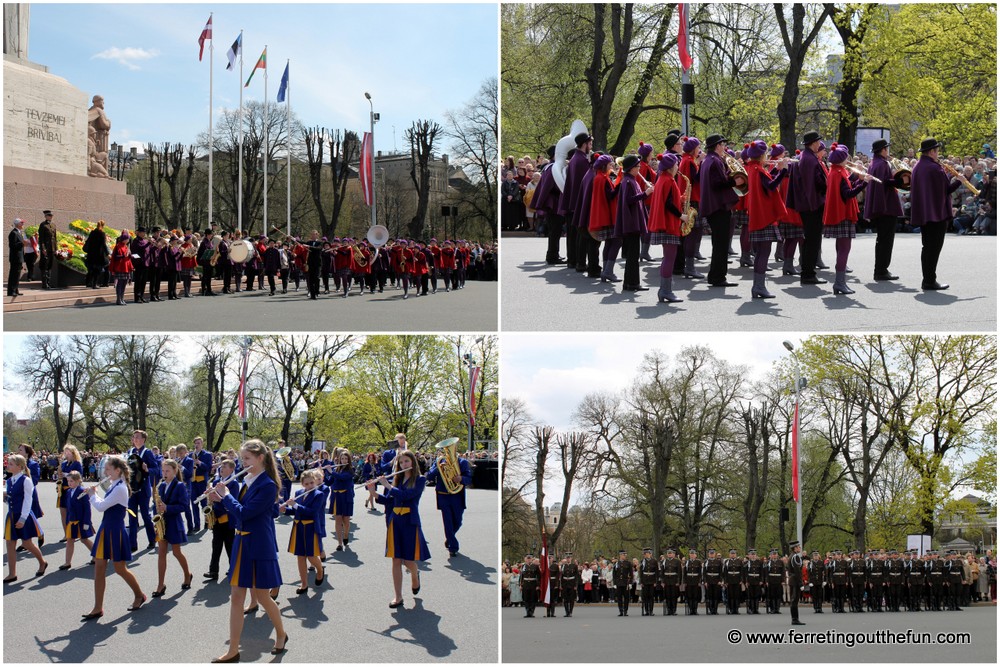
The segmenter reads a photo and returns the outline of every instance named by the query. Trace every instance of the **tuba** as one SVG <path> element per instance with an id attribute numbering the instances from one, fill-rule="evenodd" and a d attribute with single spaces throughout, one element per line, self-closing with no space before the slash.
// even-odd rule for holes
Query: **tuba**
<path id="1" fill-rule="evenodd" d="M 364 255 L 360 248 L 354 245 L 353 251 L 355 263 L 360 267 L 364 267 L 368 264 L 368 259 Z"/>
<path id="2" fill-rule="evenodd" d="M 366 237 L 371 245 L 378 248 L 386 244 L 389 237 L 389 231 L 384 225 L 374 225 L 369 228 Z"/>
<path id="3" fill-rule="evenodd" d="M 912 172 L 909 166 L 904 163 L 900 160 L 895 158 L 890 158 L 889 163 L 892 170 L 892 179 L 894 186 L 898 189 L 908 191 L 910 187 Z"/>
<path id="4" fill-rule="evenodd" d="M 564 191 L 566 178 L 566 171 L 568 164 L 566 156 L 572 150 L 576 148 L 575 137 L 579 134 L 589 132 L 582 120 L 577 119 L 572 122 L 569 134 L 563 137 L 556 143 L 552 169 L 553 179 L 560 192 Z"/>
<path id="5" fill-rule="evenodd" d="M 723 156 L 726 165 L 730 173 L 729 174 L 734 180 L 736 184 L 733 188 L 737 195 L 741 197 L 746 196 L 749 190 L 749 179 L 744 167 L 736 158 L 727 154 Z"/>
<path id="6" fill-rule="evenodd" d="M 452 478 L 457 475 L 460 475 L 460 468 L 457 453 L 457 444 L 460 438 L 452 437 L 441 441 L 435 445 L 435 449 L 440 453 L 437 459 L 437 463 L 440 480 L 448 494 L 456 494 L 464 490 L 464 485 L 460 483 L 455 483 Z"/>
<path id="7" fill-rule="evenodd" d="M 291 451 L 291 447 L 283 447 L 276 451 L 275 455 L 277 462 L 285 476 L 290 481 L 294 481 L 295 477 L 295 473 L 294 466 L 289 457 Z"/>

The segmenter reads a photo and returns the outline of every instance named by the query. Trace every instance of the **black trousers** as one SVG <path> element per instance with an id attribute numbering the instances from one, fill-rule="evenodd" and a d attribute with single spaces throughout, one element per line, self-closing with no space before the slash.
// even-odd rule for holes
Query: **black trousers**
<path id="1" fill-rule="evenodd" d="M 24 254 L 25 276 L 24 280 L 28 281 L 32 280 L 33 271 L 38 255 L 37 251 Z"/>
<path id="2" fill-rule="evenodd" d="M 149 280 L 150 290 L 150 296 L 159 298 L 160 289 L 162 280 L 160 268 L 151 267 L 147 268 L 147 272 Z"/>
<path id="3" fill-rule="evenodd" d="M 314 298 L 318 297 L 320 286 L 320 270 L 319 266 L 309 266 L 306 276 L 307 280 L 307 287 L 310 298 Z"/>
<path id="4" fill-rule="evenodd" d="M 623 288 L 636 287 L 640 286 L 640 266 L 639 259 L 641 240 L 641 235 L 638 233 L 625 234 L 622 240 L 622 254 L 625 261 L 625 267 L 623 283 Z"/>
<path id="5" fill-rule="evenodd" d="M 231 556 L 232 545 L 234 540 L 234 524 L 230 520 L 224 523 L 216 522 L 212 529 L 212 548 L 209 572 L 215 574 L 219 574 L 219 564 L 221 553 L 224 546 L 228 561 Z"/>
<path id="6" fill-rule="evenodd" d="M 730 232 L 731 210 L 722 210 L 714 213 L 707 218 L 711 231 L 712 248 L 710 266 L 707 279 L 710 284 L 717 284 L 725 281 L 727 276 L 728 253 L 730 241 Z"/>
<path id="7" fill-rule="evenodd" d="M 770 613 L 780 613 L 783 590 L 781 583 L 771 584 L 769 583 L 767 587 L 767 611 Z"/>
<path id="8" fill-rule="evenodd" d="M 851 608 L 852 612 L 863 612 L 863 600 L 865 589 L 863 583 L 852 583 L 851 592 Z"/>
<path id="9" fill-rule="evenodd" d="M 847 591 L 845 583 L 838 583 L 833 585 L 833 592 L 832 607 L 834 612 L 840 613 L 844 613 L 844 601 Z"/>
<path id="10" fill-rule="evenodd" d="M 747 611 L 751 614 L 759 614 L 759 603 L 761 595 L 761 589 L 759 585 L 753 584 L 748 584 L 747 589 Z"/>
<path id="11" fill-rule="evenodd" d="M 721 596 L 721 587 L 719 583 L 706 583 L 706 613 L 713 615 L 717 615 L 718 606 Z"/>
<path id="12" fill-rule="evenodd" d="M 134 300 L 139 301 L 144 295 L 148 279 L 148 269 L 144 266 L 133 266 L 133 284 Z"/>
<path id="13" fill-rule="evenodd" d="M 214 268 L 207 261 L 201 264 L 202 271 L 201 282 L 201 295 L 208 295 L 212 294 L 211 283 Z"/>
<path id="14" fill-rule="evenodd" d="M 922 248 L 921 255 L 921 262 L 923 278 L 923 283 L 934 283 L 937 279 L 937 266 L 940 254 L 943 247 L 948 221 L 930 222 L 921 227 Z"/>
<path id="15" fill-rule="evenodd" d="M 790 606 L 791 620 L 794 622 L 799 620 L 798 605 L 801 593 L 801 581 L 789 581 L 790 601 Z"/>
<path id="16" fill-rule="evenodd" d="M 587 262 L 589 257 L 590 243 L 593 239 L 586 227 L 582 228 L 575 227 L 576 239 L 576 263 L 575 267 L 578 272 L 583 272 L 587 270 Z"/>
<path id="17" fill-rule="evenodd" d="M 822 583 L 818 584 L 813 584 L 811 588 L 812 600 L 814 610 L 818 612 L 822 610 L 824 589 Z"/>
<path id="18" fill-rule="evenodd" d="M 627 585 L 615 585 L 616 599 L 618 604 L 619 614 L 622 615 L 627 614 L 630 600 L 629 590 Z"/>
<path id="19" fill-rule="evenodd" d="M 679 594 L 679 586 L 676 584 L 666 584 L 664 587 L 664 615 L 676 615 L 677 602 Z"/>
<path id="20" fill-rule="evenodd" d="M 821 248 L 823 229 L 823 215 L 824 211 L 821 207 L 818 211 L 801 212 L 804 238 L 800 250 L 800 258 L 802 266 L 801 279 L 811 279 L 816 277 L 816 264 Z"/>
<path id="21" fill-rule="evenodd" d="M 883 586 L 881 581 L 870 583 L 868 595 L 868 608 L 878 611 L 882 611 Z"/>
<path id="22" fill-rule="evenodd" d="M 559 258 L 559 245 L 562 234 L 563 218 L 555 214 L 547 214 L 545 217 L 547 229 L 548 246 L 546 256 L 546 262 L 550 263 L 556 263 Z"/>
<path id="23" fill-rule="evenodd" d="M 687 613 L 693 615 L 697 615 L 697 608 L 701 598 L 701 591 L 700 584 L 688 584 L 685 591 L 686 595 Z"/>
<path id="24" fill-rule="evenodd" d="M 565 615 L 569 616 L 572 614 L 576 599 L 576 586 L 571 587 L 562 587 L 562 596 Z"/>
<path id="25" fill-rule="evenodd" d="M 7 296 L 13 296 L 17 292 L 19 285 L 21 273 L 24 265 L 20 263 L 11 263 L 8 276 Z"/>
<path id="26" fill-rule="evenodd" d="M 739 612 L 741 587 L 739 583 L 727 583 L 727 593 L 726 606 L 727 614 L 734 614 L 738 616 Z"/>
<path id="27" fill-rule="evenodd" d="M 895 216 L 877 216 L 871 221 L 875 228 L 877 234 L 875 246 L 875 257 L 874 272 L 876 276 L 887 271 L 891 262 L 897 219 Z"/>
<path id="28" fill-rule="evenodd" d="M 53 263 L 53 257 L 51 254 L 39 252 L 39 265 L 41 282 L 43 287 L 47 287 L 50 286 L 50 273 Z"/>
<path id="29" fill-rule="evenodd" d="M 178 271 L 171 269 L 167 271 L 168 297 L 170 299 L 177 299 L 177 290 L 176 290 L 178 278 Z"/>
<path id="30" fill-rule="evenodd" d="M 654 596 L 654 584 L 645 584 L 641 586 L 642 606 L 642 612 L 644 616 L 653 616 Z"/>
<path id="31" fill-rule="evenodd" d="M 228 292 L 230 291 L 233 277 L 233 268 L 231 264 L 228 263 L 222 266 L 221 271 L 223 283 L 223 291 Z"/>
<path id="32" fill-rule="evenodd" d="M 538 600 L 538 593 L 539 591 L 537 587 L 525 588 L 523 591 L 523 601 L 526 611 L 526 616 L 533 616 Z"/>
<path id="33" fill-rule="evenodd" d="M 573 212 L 568 212 L 563 218 L 565 223 L 566 241 L 566 250 L 567 266 L 572 268 L 576 266 L 577 262 L 577 236 L 578 228 L 572 222 L 573 216 Z"/>

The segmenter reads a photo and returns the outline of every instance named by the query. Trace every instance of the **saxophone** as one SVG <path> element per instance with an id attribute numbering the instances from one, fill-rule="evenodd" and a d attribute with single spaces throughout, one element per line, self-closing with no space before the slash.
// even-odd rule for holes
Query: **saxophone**
<path id="1" fill-rule="evenodd" d="M 161 541 L 165 540 L 165 532 L 166 528 L 164 514 L 156 513 L 153 518 L 153 523 L 156 541 Z M 160 504 L 161 500 L 158 489 L 158 484 L 153 487 L 154 497 L 154 504 L 156 505 Z"/>
<path id="2" fill-rule="evenodd" d="M 692 231 L 697 214 L 697 210 L 691 206 L 691 200 L 692 184 L 690 179 L 686 174 L 677 174 L 685 180 L 686 184 L 683 199 L 682 211 L 687 217 L 687 221 L 682 221 L 681 228 L 681 236 L 686 236 Z"/>

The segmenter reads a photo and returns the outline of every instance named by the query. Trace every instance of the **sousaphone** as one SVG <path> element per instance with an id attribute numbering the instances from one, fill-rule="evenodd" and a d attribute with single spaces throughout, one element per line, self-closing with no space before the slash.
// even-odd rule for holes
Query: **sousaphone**
<path id="1" fill-rule="evenodd" d="M 435 444 L 435 449 L 438 453 L 437 464 L 440 480 L 448 494 L 455 494 L 461 492 L 464 488 L 464 484 L 453 482 L 453 477 L 461 474 L 457 453 L 457 443 L 461 440 L 457 437 L 449 437 Z"/>
<path id="2" fill-rule="evenodd" d="M 582 120 L 577 119 L 572 122 L 569 134 L 563 137 L 556 143 L 552 169 L 553 179 L 561 193 L 565 189 L 566 173 L 568 165 L 567 154 L 576 147 L 575 137 L 582 133 L 588 133 L 586 126 Z"/>

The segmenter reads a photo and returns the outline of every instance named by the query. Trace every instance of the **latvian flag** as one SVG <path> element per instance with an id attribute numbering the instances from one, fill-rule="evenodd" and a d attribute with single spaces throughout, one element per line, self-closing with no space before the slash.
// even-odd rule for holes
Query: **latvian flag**
<path id="1" fill-rule="evenodd" d="M 369 132 L 364 133 L 361 149 L 360 166 L 360 180 L 364 197 L 365 205 L 372 206 L 373 201 L 373 195 L 372 174 L 373 170 L 372 157 L 373 153 L 372 136 Z"/>
<path id="2" fill-rule="evenodd" d="M 238 396 L 238 404 L 237 408 L 240 421 L 247 422 L 247 385 L 248 371 L 249 349 L 244 348 L 241 367 L 240 382 Z"/>
<path id="3" fill-rule="evenodd" d="M 689 51 L 688 42 L 689 33 L 688 32 L 688 9 L 686 4 L 678 4 L 679 27 L 678 40 L 679 58 L 683 72 L 685 72 L 692 67 L 693 61 Z"/>
<path id="4" fill-rule="evenodd" d="M 547 533 L 543 531 L 542 538 L 542 550 L 540 555 L 541 591 L 540 599 L 544 605 L 548 606 L 552 603 L 551 596 L 551 592 L 549 588 L 549 565 L 547 541 Z"/>
<path id="5" fill-rule="evenodd" d="M 475 365 L 472 372 L 470 387 L 470 423 L 475 426 L 476 400 L 476 385 L 481 371 L 481 367 Z"/>
<path id="6" fill-rule="evenodd" d="M 199 61 L 202 60 L 205 42 L 212 39 L 212 17 L 211 14 L 198 40 L 199 46 Z"/>

